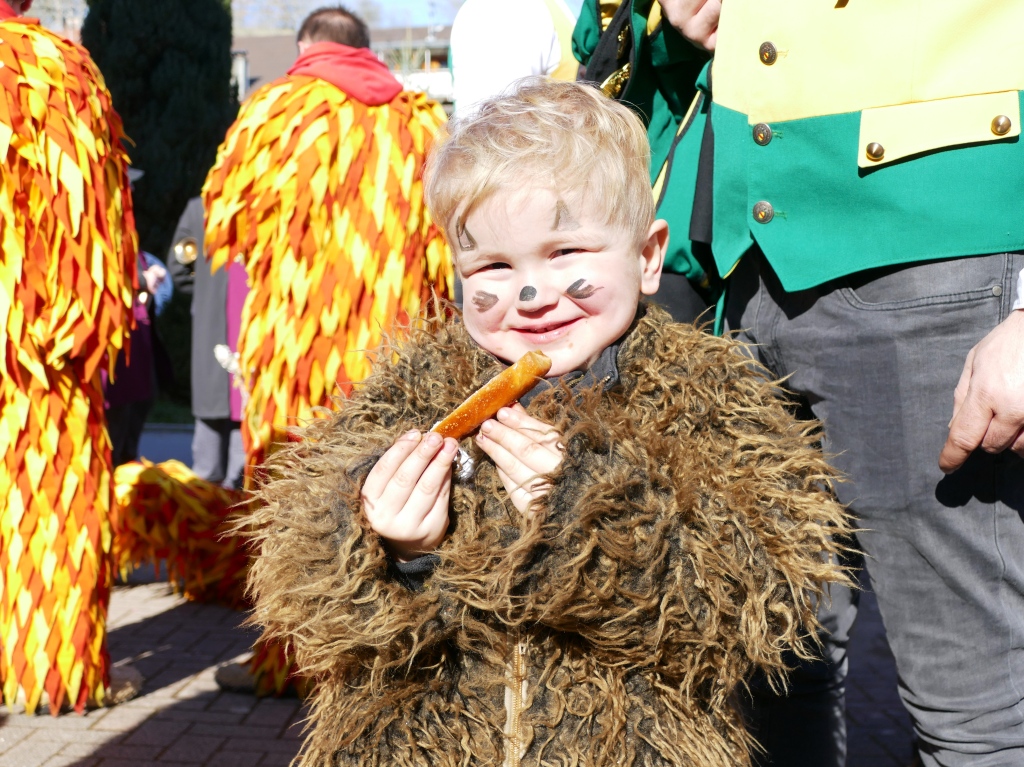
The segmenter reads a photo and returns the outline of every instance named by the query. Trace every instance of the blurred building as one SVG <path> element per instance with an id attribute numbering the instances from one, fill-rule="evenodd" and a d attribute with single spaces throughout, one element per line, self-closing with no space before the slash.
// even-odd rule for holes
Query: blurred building
<path id="1" fill-rule="evenodd" d="M 232 42 L 233 72 L 238 77 L 244 69 L 237 62 L 244 59 L 245 64 L 244 71 L 248 81 L 240 91 L 241 93 L 266 84 L 284 75 L 294 62 L 298 54 L 294 32 L 283 31 L 276 30 L 245 30 L 235 35 Z"/>
<path id="2" fill-rule="evenodd" d="M 80 42 L 82 24 L 87 11 L 87 5 L 86 0 L 35 0 L 30 10 L 26 15 L 39 18 L 41 24 L 57 34 L 76 42 Z"/>
<path id="3" fill-rule="evenodd" d="M 422 91 L 439 101 L 450 111 L 453 91 L 451 73 L 448 66 L 448 50 L 451 26 L 434 26 L 376 29 L 370 31 L 371 48 L 408 89 Z M 247 79 L 247 87 L 240 87 L 240 95 L 253 87 L 262 86 L 285 74 L 297 56 L 295 33 L 278 30 L 245 30 L 234 38 L 232 47 L 235 64 L 236 79 Z"/>
<path id="4" fill-rule="evenodd" d="M 381 29 L 371 30 L 371 47 L 407 89 L 423 91 L 450 109 L 453 99 L 452 77 L 448 61 L 451 25 L 437 25 L 433 26 Z"/>

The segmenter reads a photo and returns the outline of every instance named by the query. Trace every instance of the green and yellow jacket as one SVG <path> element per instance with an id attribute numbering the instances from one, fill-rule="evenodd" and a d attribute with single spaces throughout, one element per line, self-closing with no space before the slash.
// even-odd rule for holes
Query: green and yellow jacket
<path id="1" fill-rule="evenodd" d="M 712 71 L 714 148 L 713 251 L 720 272 L 727 275 L 755 240 L 788 290 L 799 290 L 869 268 L 949 257 L 1024 249 L 1024 146 L 1020 143 L 1021 91 L 1024 86 L 1024 0 L 978 0 L 968 3 L 922 3 L 915 0 L 729 0 L 723 7 Z"/>

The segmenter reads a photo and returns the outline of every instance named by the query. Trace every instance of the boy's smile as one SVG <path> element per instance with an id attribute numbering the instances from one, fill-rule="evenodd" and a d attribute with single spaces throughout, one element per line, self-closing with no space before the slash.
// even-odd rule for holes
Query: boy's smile
<path id="1" fill-rule="evenodd" d="M 469 332 L 481 347 L 507 362 L 514 362 L 527 351 L 541 350 L 552 359 L 551 377 L 587 368 L 603 350 L 626 332 L 634 317 L 641 293 L 649 296 L 658 289 L 668 226 L 656 220 L 640 245 L 628 229 L 601 222 L 592 205 L 569 206 L 546 188 L 529 188 L 516 194 L 491 196 L 473 210 L 461 225 L 456 224 L 456 259 L 465 295 L 464 321 Z"/>

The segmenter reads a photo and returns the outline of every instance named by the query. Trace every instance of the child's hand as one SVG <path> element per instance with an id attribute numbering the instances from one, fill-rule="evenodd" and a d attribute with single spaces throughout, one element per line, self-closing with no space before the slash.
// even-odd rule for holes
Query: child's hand
<path id="1" fill-rule="evenodd" d="M 437 433 L 422 433 L 414 430 L 403 435 L 385 452 L 368 474 L 363 486 L 361 497 L 364 511 L 373 530 L 381 536 L 393 556 L 400 561 L 407 561 L 422 553 L 429 553 L 442 542 L 448 527 L 448 511 L 453 461 L 459 445 L 454 439 L 442 439 Z"/>
<path id="2" fill-rule="evenodd" d="M 146 290 L 151 294 L 155 294 L 157 290 L 167 277 L 167 272 L 166 268 L 158 264 L 154 264 L 143 271 L 143 276 Z"/>
<path id="3" fill-rule="evenodd" d="M 500 477 L 515 507 L 522 513 L 526 513 L 532 501 L 546 495 L 551 487 L 544 477 L 554 471 L 561 463 L 564 449 L 561 443 L 561 435 L 548 424 L 529 416 L 521 405 L 517 404 L 510 408 L 502 408 L 494 419 L 487 420 L 481 426 L 475 442 L 494 462 Z"/>

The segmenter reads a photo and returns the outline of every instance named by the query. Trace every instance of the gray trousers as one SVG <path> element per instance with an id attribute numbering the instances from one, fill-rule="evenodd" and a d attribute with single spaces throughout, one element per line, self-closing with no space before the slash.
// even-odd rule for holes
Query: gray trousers
<path id="1" fill-rule="evenodd" d="M 1010 452 L 992 456 L 978 450 L 959 471 L 945 477 L 936 465 L 952 413 L 953 393 L 969 350 L 1009 313 L 1016 275 L 1024 265 L 1024 254 L 996 254 L 875 270 L 804 291 L 787 293 L 757 250 L 747 255 L 730 279 L 726 324 L 756 346 L 753 353 L 777 376 L 788 376 L 786 387 L 805 402 L 824 424 L 824 447 L 847 480 L 838 486 L 839 497 L 858 517 L 861 545 L 900 677 L 900 695 L 915 724 L 923 764 L 980 767 L 1024 765 L 1024 460 Z M 799 764 L 829 764 L 808 755 Z"/>
<path id="2" fill-rule="evenodd" d="M 192 470 L 200 478 L 230 489 L 238 489 L 242 486 L 245 458 L 240 429 L 240 422 L 227 419 L 204 419 L 196 418 L 192 443 Z"/>

